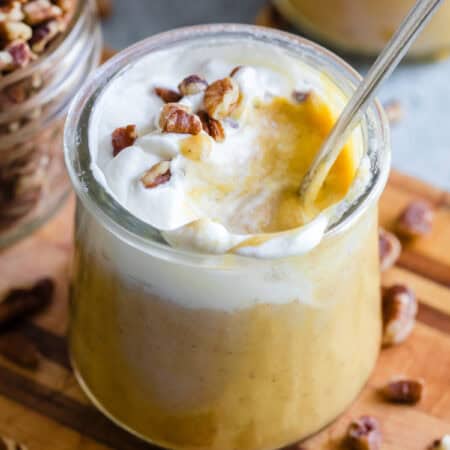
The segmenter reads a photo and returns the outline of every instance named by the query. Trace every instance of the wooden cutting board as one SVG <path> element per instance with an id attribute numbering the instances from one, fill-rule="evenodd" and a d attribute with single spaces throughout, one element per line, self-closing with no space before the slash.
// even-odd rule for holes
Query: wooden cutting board
<path id="1" fill-rule="evenodd" d="M 418 321 L 412 336 L 402 345 L 382 351 L 377 367 L 365 389 L 351 408 L 333 424 L 305 444 L 308 450 L 334 450 L 351 418 L 364 414 L 374 415 L 381 421 L 385 442 L 382 450 L 423 450 L 434 438 L 450 432 L 450 195 L 409 177 L 393 172 L 381 201 L 380 218 L 382 225 L 389 228 L 401 209 L 411 200 L 419 198 L 427 199 L 437 208 L 432 235 L 406 245 L 397 266 L 384 275 L 384 284 L 399 282 L 408 283 L 416 292 L 420 301 Z M 15 246 L 0 253 L 0 292 L 12 286 L 27 284 L 43 276 L 53 276 L 57 281 L 56 299 L 46 312 L 21 326 L 21 331 L 34 340 L 43 356 L 39 369 L 35 372 L 22 369 L 0 357 L 0 435 L 7 436 L 27 445 L 30 450 L 97 450 L 104 449 L 133 450 L 154 448 L 129 435 L 112 424 L 92 407 L 79 388 L 72 374 L 67 353 L 65 334 L 67 327 L 67 284 L 72 244 L 74 201 L 73 196 L 54 219 L 34 235 Z M 398 374 L 424 378 L 426 385 L 425 397 L 417 407 L 398 406 L 382 403 L 374 391 L 391 377 Z"/>

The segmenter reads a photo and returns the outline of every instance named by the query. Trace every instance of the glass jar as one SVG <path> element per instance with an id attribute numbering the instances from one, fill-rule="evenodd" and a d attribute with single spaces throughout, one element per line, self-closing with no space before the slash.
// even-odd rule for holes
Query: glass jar
<path id="1" fill-rule="evenodd" d="M 122 52 L 98 71 L 92 83 L 84 87 L 73 103 L 66 125 L 65 140 L 66 163 L 78 197 L 76 222 L 74 278 L 71 293 L 72 306 L 69 338 L 72 362 L 79 382 L 95 405 L 121 426 L 149 441 L 168 448 L 208 450 L 223 449 L 257 450 L 281 447 L 315 432 L 335 418 L 352 402 L 367 380 L 374 366 L 380 348 L 381 316 L 377 221 L 377 203 L 387 178 L 390 160 L 388 125 L 379 104 L 372 104 L 363 120 L 362 130 L 364 150 L 369 155 L 372 176 L 370 184 L 355 202 L 347 205 L 341 219 L 329 227 L 322 242 L 311 253 L 277 259 L 258 259 L 234 255 L 210 255 L 188 252 L 168 246 L 158 231 L 129 213 L 99 184 L 92 171 L 88 135 L 88 125 L 97 100 L 108 83 L 142 56 L 189 42 L 195 45 L 252 42 L 269 43 L 319 69 L 348 99 L 359 80 L 357 73 L 330 52 L 304 39 L 274 30 L 242 25 L 208 25 L 177 30 L 152 37 Z"/>
<path id="2" fill-rule="evenodd" d="M 275 7 L 289 22 L 308 34 L 342 51 L 358 54 L 372 56 L 377 55 L 384 47 L 410 9 L 415 4 L 415 0 L 274 0 Z M 409 56 L 413 58 L 438 58 L 448 54 L 450 47 L 450 29 L 448 25 L 450 18 L 450 3 L 444 2 L 437 13 L 426 27 L 409 52 Z"/>
<path id="3" fill-rule="evenodd" d="M 15 71 L 0 79 L 0 247 L 7 245 L 28 234 L 50 217 L 66 198 L 70 188 L 63 161 L 63 122 L 69 103 L 87 77 L 99 63 L 102 43 L 95 5 L 91 0 L 79 0 L 66 33 L 53 44 L 51 49 L 37 60 L 26 67 Z"/>

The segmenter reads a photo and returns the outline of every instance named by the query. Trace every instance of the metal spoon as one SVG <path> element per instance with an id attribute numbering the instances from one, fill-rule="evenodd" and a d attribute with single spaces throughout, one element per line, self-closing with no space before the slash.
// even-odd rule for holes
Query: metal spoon
<path id="1" fill-rule="evenodd" d="M 359 122 L 373 98 L 377 89 L 386 78 L 392 73 L 416 38 L 444 0 L 418 0 L 401 24 L 397 31 L 378 57 L 366 76 L 362 81 L 345 107 L 307 172 L 300 186 L 300 195 L 306 211 L 310 210 L 329 171 L 339 155 L 350 134 Z"/>

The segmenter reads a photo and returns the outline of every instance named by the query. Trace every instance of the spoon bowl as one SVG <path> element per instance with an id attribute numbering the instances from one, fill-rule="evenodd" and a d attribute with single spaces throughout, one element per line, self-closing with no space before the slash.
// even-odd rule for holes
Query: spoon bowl
<path id="1" fill-rule="evenodd" d="M 303 206 L 305 211 L 311 211 L 318 194 L 331 168 L 335 162 L 349 136 L 361 119 L 383 81 L 387 79 L 400 62 L 416 38 L 444 0 L 418 0 L 389 42 L 371 67 L 367 75 L 362 81 L 338 118 L 334 126 L 316 156 L 302 181 L 299 192 Z"/>

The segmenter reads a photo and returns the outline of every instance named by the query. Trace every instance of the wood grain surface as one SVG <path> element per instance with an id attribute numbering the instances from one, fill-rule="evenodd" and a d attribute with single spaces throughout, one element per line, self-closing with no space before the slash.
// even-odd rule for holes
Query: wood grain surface
<path id="1" fill-rule="evenodd" d="M 382 198 L 380 209 L 380 223 L 389 229 L 402 208 L 413 199 L 426 199 L 434 205 L 436 212 L 432 235 L 405 244 L 403 253 L 398 264 L 384 275 L 383 283 L 387 285 L 398 282 L 407 283 L 415 290 L 420 301 L 418 322 L 412 336 L 402 345 L 382 351 L 377 367 L 366 387 L 352 407 L 334 423 L 304 444 L 308 450 L 332 450 L 338 448 L 337 444 L 350 420 L 361 414 L 372 414 L 381 421 L 384 438 L 383 450 L 422 450 L 435 438 L 450 431 L 450 195 L 404 175 L 393 172 Z M 116 449 L 121 450 L 149 449 L 153 448 L 116 427 L 92 407 L 81 391 L 71 372 L 65 337 L 67 326 L 67 284 L 72 246 L 74 199 L 72 196 L 56 217 L 33 236 L 0 253 L 0 292 L 12 287 L 30 283 L 43 276 L 53 276 L 57 281 L 56 298 L 45 312 L 20 326 L 20 330 L 36 343 L 43 358 L 37 371 L 21 369 L 0 356 L 0 435 L 7 436 L 27 445 L 32 450 Z M 375 391 L 393 376 L 399 374 L 423 378 L 426 382 L 425 398 L 415 407 L 384 404 Z"/>

